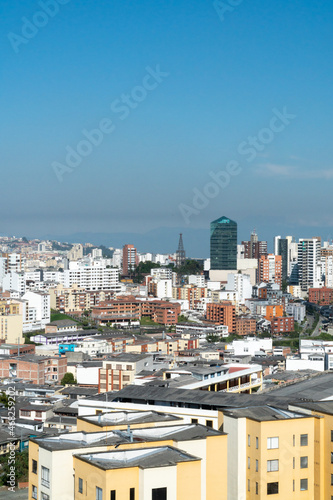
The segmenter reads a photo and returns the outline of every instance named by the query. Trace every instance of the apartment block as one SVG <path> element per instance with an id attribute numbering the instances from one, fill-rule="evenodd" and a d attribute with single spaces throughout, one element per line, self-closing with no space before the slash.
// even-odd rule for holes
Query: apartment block
<path id="1" fill-rule="evenodd" d="M 309 302 L 314 303 L 320 305 L 331 305 L 333 302 L 333 288 L 321 287 L 323 288 L 309 288 L 308 292 L 309 294 Z"/>
<path id="2" fill-rule="evenodd" d="M 256 319 L 249 317 L 245 317 L 239 316 L 241 317 L 236 317 L 235 322 L 235 333 L 238 335 L 245 336 L 253 334 L 256 332 Z"/>
<path id="3" fill-rule="evenodd" d="M 285 317 L 281 316 L 283 317 L 273 317 L 271 321 L 271 331 L 273 334 L 284 333 L 294 331 L 294 318 L 292 317 Z"/>
<path id="4" fill-rule="evenodd" d="M 46 382 L 59 383 L 67 371 L 67 359 L 65 356 L 61 357 L 45 357 L 30 355 L 22 355 L 24 356 L 2 359 L 0 359 L 0 378 L 20 378 L 27 381 L 30 381 L 34 384 L 39 384 L 44 385 Z"/>
<path id="5" fill-rule="evenodd" d="M 326 464 L 321 458 L 321 451 L 320 431 L 323 424 L 319 417 L 285 410 L 270 406 L 259 406 L 248 408 L 241 408 L 223 411 L 223 429 L 228 435 L 228 500 L 242 500 L 274 498 L 281 499 L 329 499 L 322 494 L 322 475 Z"/>
<path id="6" fill-rule="evenodd" d="M 236 326 L 235 310 L 235 306 L 230 303 L 225 301 L 217 304 L 207 304 L 206 318 L 207 320 L 217 324 L 228 325 L 228 332 L 231 333 L 235 332 Z"/>
<path id="7" fill-rule="evenodd" d="M 258 265 L 258 283 L 274 283 L 278 284 L 281 289 L 282 282 L 282 257 L 279 255 L 269 254 L 267 255 L 263 255 L 259 258 Z"/>

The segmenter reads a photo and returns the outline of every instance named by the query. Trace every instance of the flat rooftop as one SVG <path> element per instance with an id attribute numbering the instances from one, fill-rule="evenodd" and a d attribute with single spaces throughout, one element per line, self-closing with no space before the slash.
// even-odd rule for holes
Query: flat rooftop
<path id="1" fill-rule="evenodd" d="M 142 469 L 151 468 L 170 466 L 183 462 L 197 461 L 202 460 L 199 458 L 169 446 L 164 446 L 166 447 L 129 450 L 123 450 L 82 455 L 76 456 L 79 460 L 87 462 L 106 471 L 116 469 L 138 467 Z"/>
<path id="2" fill-rule="evenodd" d="M 106 425 L 122 425 L 142 423 L 150 423 L 168 421 L 177 421 L 181 420 L 180 418 L 175 416 L 153 411 L 113 411 L 115 412 L 110 412 L 99 415 L 94 415 L 82 416 L 78 417 L 79 419 L 102 427 Z"/>
<path id="3" fill-rule="evenodd" d="M 150 428 L 133 429 L 128 431 L 121 430 L 109 431 L 87 432 L 83 431 L 58 434 L 54 436 L 46 436 L 35 438 L 31 438 L 31 441 L 37 444 L 42 448 L 52 451 L 56 451 L 74 449 L 80 449 L 89 447 L 114 446 L 131 442 L 136 443 L 171 440 L 176 441 L 188 441 L 204 439 L 211 436 L 222 436 L 226 434 L 224 433 L 199 424 L 179 424 L 178 425 Z"/>
<path id="4" fill-rule="evenodd" d="M 288 420 L 298 418 L 309 418 L 309 415 L 304 414 L 295 412 L 266 405 L 267 406 L 262 406 L 246 408 L 238 408 L 224 411 L 224 415 L 236 418 L 246 418 L 257 421 L 262 422 L 267 421 Z"/>

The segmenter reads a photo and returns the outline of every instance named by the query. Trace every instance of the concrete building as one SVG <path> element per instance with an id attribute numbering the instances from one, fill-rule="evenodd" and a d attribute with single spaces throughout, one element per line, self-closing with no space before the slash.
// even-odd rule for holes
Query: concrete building
<path id="1" fill-rule="evenodd" d="M 279 255 L 269 254 L 267 255 L 263 255 L 259 258 L 258 265 L 258 283 L 274 283 L 278 284 L 281 289 L 282 283 L 282 257 Z"/>
<path id="2" fill-rule="evenodd" d="M 228 326 L 228 332 L 231 333 L 235 332 L 236 325 L 235 320 L 235 307 L 229 302 L 222 302 L 224 303 L 212 304 L 207 304 L 206 319 L 209 321 L 214 323 Z"/>
<path id="3" fill-rule="evenodd" d="M 137 266 L 139 261 L 138 262 L 137 249 L 131 244 L 126 244 L 123 248 L 123 254 L 122 265 L 123 275 L 126 276 L 133 272 L 136 267 Z"/>
<path id="4" fill-rule="evenodd" d="M 260 407 L 238 408 L 223 412 L 223 429 L 228 435 L 228 500 L 248 500 L 256 498 L 268 498 L 271 494 L 276 498 L 285 498 L 324 499 L 322 481 L 325 464 L 320 460 L 322 443 L 318 438 L 321 428 L 320 417 L 305 415 L 300 412 L 288 411 L 270 406 Z"/>

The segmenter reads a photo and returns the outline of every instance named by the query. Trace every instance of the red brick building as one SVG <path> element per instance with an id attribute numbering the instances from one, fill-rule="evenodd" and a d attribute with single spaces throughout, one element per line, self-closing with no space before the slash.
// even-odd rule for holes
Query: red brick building
<path id="1" fill-rule="evenodd" d="M 93 319 L 98 320 L 99 324 L 105 324 L 109 322 L 114 323 L 119 323 L 131 321 L 138 321 L 143 316 L 151 318 L 154 322 L 166 325 L 174 325 L 177 323 L 181 310 L 180 304 L 161 300 L 142 300 L 138 299 L 133 296 L 125 296 L 106 302 L 101 303 L 100 305 L 93 308 L 91 315 Z"/>
<path id="2" fill-rule="evenodd" d="M 309 302 L 322 305 L 328 305 L 332 304 L 333 300 L 333 289 L 331 288 L 323 287 L 321 288 L 309 288 Z"/>
<path id="3" fill-rule="evenodd" d="M 207 304 L 206 319 L 216 324 L 224 325 L 228 326 L 228 333 L 234 333 L 236 329 L 235 308 L 231 302 L 225 301 L 220 303 L 215 304 L 211 303 Z"/>
<path id="4" fill-rule="evenodd" d="M 271 330 L 273 334 L 283 333 L 290 332 L 294 330 L 294 318 L 292 317 L 273 317 L 271 323 Z"/>
<path id="5" fill-rule="evenodd" d="M 0 378 L 20 378 L 24 380 L 30 381 L 34 384 L 44 384 L 47 382 L 59 383 L 67 371 L 67 356 L 55 357 L 45 357 L 30 355 L 25 355 L 19 358 L 15 357 L 4 359 L 0 359 Z"/>
<path id="6" fill-rule="evenodd" d="M 235 321 L 235 331 L 237 335 L 245 336 L 248 335 L 256 333 L 256 320 L 253 318 L 241 317 L 237 317 Z"/>

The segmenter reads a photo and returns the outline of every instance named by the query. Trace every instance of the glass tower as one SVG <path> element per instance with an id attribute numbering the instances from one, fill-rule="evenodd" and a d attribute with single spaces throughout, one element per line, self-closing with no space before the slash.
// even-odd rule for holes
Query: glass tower
<path id="1" fill-rule="evenodd" d="M 211 269 L 214 270 L 237 270 L 237 223 L 224 216 L 210 223 L 210 247 Z"/>

